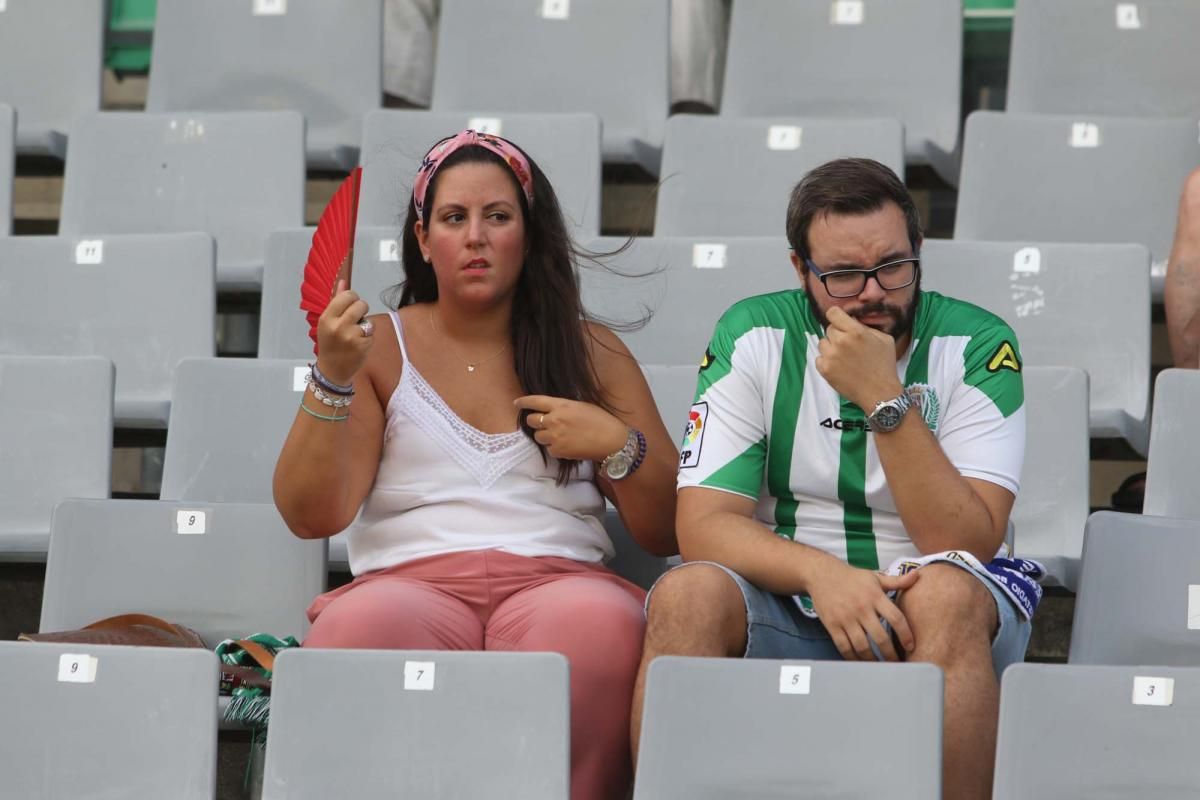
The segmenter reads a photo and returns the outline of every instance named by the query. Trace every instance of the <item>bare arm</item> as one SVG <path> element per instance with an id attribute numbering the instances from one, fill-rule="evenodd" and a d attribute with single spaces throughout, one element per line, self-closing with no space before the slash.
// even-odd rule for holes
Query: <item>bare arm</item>
<path id="1" fill-rule="evenodd" d="M 993 558 L 1003 541 L 1014 497 L 1008 490 L 987 481 L 965 478 L 958 472 L 918 414 L 909 413 L 896 431 L 872 434 L 896 507 L 906 530 L 920 552 L 929 553 L 955 549 L 968 551 L 985 563 Z M 870 415 L 878 402 L 895 398 L 904 391 L 896 373 L 896 345 L 892 337 L 858 322 L 840 309 L 830 309 L 827 335 L 821 342 L 816 368 L 836 390 Z"/>
<path id="2" fill-rule="evenodd" d="M 317 418 L 299 408 L 274 472 L 273 492 L 276 505 L 290 529 L 302 539 L 330 537 L 346 528 L 353 520 L 374 481 L 382 450 L 384 413 L 370 363 L 371 337 L 364 337 L 357 323 L 368 307 L 352 292 L 344 291 L 334 298 L 318 325 L 321 356 L 317 365 L 330 380 L 340 384 L 354 383 L 355 395 L 346 421 L 333 421 Z M 306 390 L 302 401 L 308 410 L 328 417 L 334 412 Z M 373 319 L 377 328 L 387 330 L 382 316 Z"/>
<path id="3" fill-rule="evenodd" d="M 1190 175 L 1185 183 L 1179 209 L 1175 238 L 1169 258 L 1164 289 L 1164 302 L 1168 334 L 1175 367 L 1200 368 L 1200 169 Z"/>
<path id="4" fill-rule="evenodd" d="M 1007 489 L 991 482 L 962 476 L 948 459 L 919 413 L 910 410 L 898 429 L 888 433 L 872 434 L 889 487 L 905 529 L 919 550 L 925 554 L 957 549 L 966 550 L 985 564 L 995 557 L 1005 537 L 1009 515 L 1015 498 Z"/>
<path id="5" fill-rule="evenodd" d="M 675 484 L 679 454 L 662 420 L 642 370 L 621 340 L 605 327 L 593 324 L 588 326 L 596 341 L 592 355 L 600 381 L 616 417 L 626 426 L 641 431 L 647 440 L 646 457 L 636 473 L 620 481 L 610 481 L 601 476 L 598 482 L 602 491 L 617 507 L 625 527 L 641 546 L 653 555 L 668 556 L 679 552 L 675 534 L 676 498 Z"/>
<path id="6" fill-rule="evenodd" d="M 909 588 L 918 579 L 918 571 L 896 578 L 852 567 L 823 551 L 783 538 L 753 518 L 756 502 L 743 496 L 701 487 L 685 487 L 679 491 L 677 527 L 681 550 L 686 561 L 712 561 L 728 567 L 757 586 L 779 595 L 808 594 L 843 658 L 873 660 L 868 639 L 874 641 L 888 661 L 898 658 L 890 641 L 878 619 L 888 619 L 905 649 L 911 651 L 915 640 L 905 618 L 884 592 Z"/>

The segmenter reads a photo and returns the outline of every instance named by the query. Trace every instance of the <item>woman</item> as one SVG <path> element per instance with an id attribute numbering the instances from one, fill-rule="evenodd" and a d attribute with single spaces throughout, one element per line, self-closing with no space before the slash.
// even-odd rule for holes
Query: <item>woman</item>
<path id="1" fill-rule="evenodd" d="M 369 307 L 350 290 L 338 292 L 318 322 L 319 359 L 276 468 L 275 501 L 290 528 L 301 538 L 328 537 L 349 526 L 363 507 L 347 545 L 354 582 L 317 598 L 308 612 L 313 624 L 306 647 L 557 651 L 571 664 L 572 798 L 622 797 L 630 778 L 627 716 L 642 643 L 644 592 L 601 566 L 613 549 L 600 523 L 604 495 L 615 503 L 630 534 L 646 549 L 658 555 L 674 554 L 674 480 L 677 456 L 637 363 L 613 332 L 583 318 L 568 234 L 553 190 L 536 164 L 507 140 L 466 131 L 435 145 L 419 168 L 401 242 L 405 275 L 398 311 L 361 320 Z"/>

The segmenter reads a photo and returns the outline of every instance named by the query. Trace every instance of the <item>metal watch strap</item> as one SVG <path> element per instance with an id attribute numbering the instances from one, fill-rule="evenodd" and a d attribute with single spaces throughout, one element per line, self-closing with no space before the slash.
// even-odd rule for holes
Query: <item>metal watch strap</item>
<path id="1" fill-rule="evenodd" d="M 638 443 L 635 431 L 631 428 L 627 428 L 627 438 L 625 444 L 618 450 L 603 459 L 600 466 L 603 468 L 613 459 L 624 454 L 631 462 L 637 453 Z"/>

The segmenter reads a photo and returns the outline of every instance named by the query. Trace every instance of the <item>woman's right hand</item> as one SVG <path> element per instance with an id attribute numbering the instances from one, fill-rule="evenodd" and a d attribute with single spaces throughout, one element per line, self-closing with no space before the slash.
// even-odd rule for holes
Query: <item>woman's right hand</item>
<path id="1" fill-rule="evenodd" d="M 337 286 L 337 291 L 318 321 L 317 332 L 319 354 L 318 365 L 321 373 L 334 383 L 349 385 L 365 363 L 373 341 L 373 335 L 366 335 L 360 324 L 369 310 L 369 305 L 353 291 L 348 289 L 344 280 L 339 280 Z"/>

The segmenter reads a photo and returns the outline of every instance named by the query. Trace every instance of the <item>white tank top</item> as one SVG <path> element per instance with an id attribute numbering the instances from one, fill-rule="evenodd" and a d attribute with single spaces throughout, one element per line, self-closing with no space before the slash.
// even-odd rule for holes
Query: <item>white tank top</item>
<path id="1" fill-rule="evenodd" d="M 398 311 L 390 314 L 404 361 L 400 380 L 387 405 L 383 452 L 376 479 L 347 541 L 349 565 L 355 576 L 419 558 L 458 551 L 496 549 L 524 556 L 558 556 L 585 562 L 600 562 L 613 556 L 613 548 L 601 522 L 605 501 L 593 482 L 593 463 L 583 462 L 574 477 L 561 487 L 555 484 L 558 462 L 551 458 L 544 464 L 537 446 L 521 431 L 489 435 L 461 420 L 414 367 L 406 351 Z"/>

